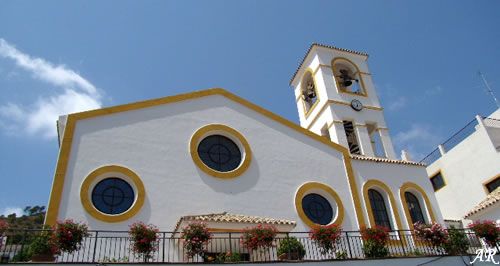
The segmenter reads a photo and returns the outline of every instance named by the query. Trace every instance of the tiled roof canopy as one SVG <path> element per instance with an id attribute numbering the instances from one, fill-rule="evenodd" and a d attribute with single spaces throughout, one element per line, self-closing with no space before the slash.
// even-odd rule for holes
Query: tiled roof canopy
<path id="1" fill-rule="evenodd" d="M 291 225 L 295 226 L 296 222 L 291 220 L 268 218 L 269 217 L 252 216 L 236 214 L 232 214 L 225 212 L 219 213 L 198 215 L 182 216 L 179 220 L 174 231 L 177 231 L 182 221 L 212 222 L 233 223 L 244 223 L 261 224 L 284 225 Z"/>
<path id="2" fill-rule="evenodd" d="M 487 208 L 488 208 L 498 202 L 500 202 L 500 187 L 491 193 L 482 201 L 464 216 L 464 218 L 467 218 Z"/>
<path id="3" fill-rule="evenodd" d="M 348 49 L 336 47 L 334 46 L 321 44 L 317 43 L 313 43 L 309 48 L 303 57 L 298 66 L 291 79 L 290 80 L 290 84 L 291 84 L 298 72 L 312 48 L 315 46 L 332 49 L 339 51 L 351 53 L 368 57 L 368 54 L 364 52 L 356 51 Z"/>

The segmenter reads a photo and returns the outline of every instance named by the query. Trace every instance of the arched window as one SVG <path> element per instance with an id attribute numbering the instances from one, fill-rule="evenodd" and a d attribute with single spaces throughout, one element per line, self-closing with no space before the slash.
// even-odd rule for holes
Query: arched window
<path id="1" fill-rule="evenodd" d="M 301 90 L 302 96 L 301 96 L 304 102 L 304 104 L 306 115 L 310 111 L 317 102 L 318 100 L 317 90 L 315 82 L 311 71 L 307 71 L 304 76 L 301 83 Z"/>
<path id="2" fill-rule="evenodd" d="M 385 202 L 384 198 L 379 192 L 374 189 L 369 189 L 368 192 L 370 202 L 375 222 L 375 224 L 379 226 L 383 226 L 391 230 L 392 230 L 392 228 L 388 213 Z"/>
<path id="3" fill-rule="evenodd" d="M 335 79 L 337 86 L 341 92 L 349 93 L 359 95 L 366 96 L 366 94 L 363 81 L 358 68 L 353 62 L 345 58 L 338 57 L 332 60 L 332 68 Z"/>
<path id="4" fill-rule="evenodd" d="M 405 192 L 405 197 L 412 221 L 413 225 L 414 224 L 418 222 L 425 223 L 425 221 L 423 213 L 418 199 L 415 195 L 410 192 Z"/>

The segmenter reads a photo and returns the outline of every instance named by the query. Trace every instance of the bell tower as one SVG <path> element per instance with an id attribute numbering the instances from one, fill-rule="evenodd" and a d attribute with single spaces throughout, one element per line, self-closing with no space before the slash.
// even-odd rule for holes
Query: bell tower
<path id="1" fill-rule="evenodd" d="M 367 64 L 368 54 L 320 44 L 312 44 L 290 82 L 294 90 L 301 126 L 313 132 L 348 148 L 352 155 L 359 155 L 371 157 L 379 157 L 391 159 L 397 159 L 384 117 L 382 108 L 378 99 Z"/>

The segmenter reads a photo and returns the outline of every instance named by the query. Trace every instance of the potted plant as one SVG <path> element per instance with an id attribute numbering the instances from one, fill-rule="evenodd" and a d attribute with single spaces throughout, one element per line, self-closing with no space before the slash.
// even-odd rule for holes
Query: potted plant
<path id="1" fill-rule="evenodd" d="M 43 230 L 40 234 L 35 237 L 30 244 L 28 252 L 31 254 L 31 260 L 34 262 L 55 262 L 55 257 L 59 252 L 57 245 L 54 240 L 54 236 L 52 230 Z"/>
<path id="2" fill-rule="evenodd" d="M 258 224 L 257 226 L 250 228 L 245 228 L 241 237 L 241 242 L 244 247 L 251 251 L 256 250 L 260 248 L 268 248 L 273 246 L 273 243 L 277 233 L 277 229 L 274 226 Z"/>
<path id="3" fill-rule="evenodd" d="M 448 240 L 443 244 L 443 248 L 444 248 L 448 255 L 460 255 L 467 254 L 468 249 L 470 245 L 466 235 L 464 231 L 463 230 L 459 230 L 455 229 L 452 225 L 448 231 Z"/>
<path id="4" fill-rule="evenodd" d="M 158 239 L 158 231 L 157 227 L 151 224 L 147 225 L 142 222 L 138 222 L 131 225 L 128 232 L 132 242 L 132 246 L 131 248 L 134 254 L 139 257 L 143 258 L 144 262 L 147 262 L 151 258 L 158 247 L 157 243 Z"/>
<path id="5" fill-rule="evenodd" d="M 448 240 L 448 233 L 446 229 L 441 225 L 436 223 L 428 224 L 424 224 L 420 222 L 414 223 L 414 232 L 418 239 L 429 243 L 436 249 L 443 246 Z"/>
<path id="6" fill-rule="evenodd" d="M 302 260 L 306 253 L 303 245 L 297 238 L 293 237 L 287 237 L 285 238 L 279 242 L 279 247 L 277 251 L 278 258 L 281 260 Z"/>
<path id="7" fill-rule="evenodd" d="M 476 236 L 484 239 L 487 245 L 491 247 L 495 247 L 500 240 L 500 228 L 494 221 L 488 220 L 480 221 L 480 220 L 473 223 L 468 226 L 476 235 Z"/>
<path id="8" fill-rule="evenodd" d="M 363 246 L 362 248 L 367 258 L 380 258 L 389 256 L 389 251 L 386 246 L 389 239 L 389 231 L 387 228 L 380 226 L 376 226 L 371 228 L 367 228 L 365 227 L 361 228 L 361 236 L 363 240 Z"/>
<path id="9" fill-rule="evenodd" d="M 311 229 L 309 234 L 311 239 L 318 245 L 322 254 L 325 255 L 331 253 L 334 249 L 340 238 L 342 228 L 335 224 L 324 226 L 318 226 Z"/>
<path id="10" fill-rule="evenodd" d="M 209 260 L 206 257 L 205 259 L 206 247 L 212 236 L 207 227 L 206 224 L 197 222 L 192 222 L 182 229 L 181 238 L 184 242 L 183 243 L 184 248 L 188 257 L 192 258 L 197 255 L 201 256 L 205 260 Z"/>
<path id="11" fill-rule="evenodd" d="M 53 234 L 55 242 L 59 250 L 63 252 L 72 253 L 80 249 L 83 238 L 89 236 L 88 229 L 87 225 L 81 223 L 77 223 L 72 220 L 68 219 L 63 221 L 58 221 L 53 228 Z"/>

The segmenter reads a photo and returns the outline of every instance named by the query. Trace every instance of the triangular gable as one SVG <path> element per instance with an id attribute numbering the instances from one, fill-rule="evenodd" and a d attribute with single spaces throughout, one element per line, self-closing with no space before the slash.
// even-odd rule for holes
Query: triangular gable
<path id="1" fill-rule="evenodd" d="M 52 225 L 56 222 L 60 206 L 69 157 L 71 150 L 74 130 L 77 121 L 100 116 L 152 107 L 215 95 L 219 95 L 238 103 L 268 118 L 289 128 L 305 135 L 334 149 L 342 153 L 352 196 L 359 226 L 364 226 L 364 220 L 360 200 L 351 162 L 349 151 L 344 147 L 336 143 L 330 141 L 286 119 L 223 89 L 219 88 L 215 88 L 188 93 L 148 100 L 110 107 L 71 114 L 68 115 L 62 141 L 51 193 L 48 206 L 45 220 L 45 224 Z"/>

